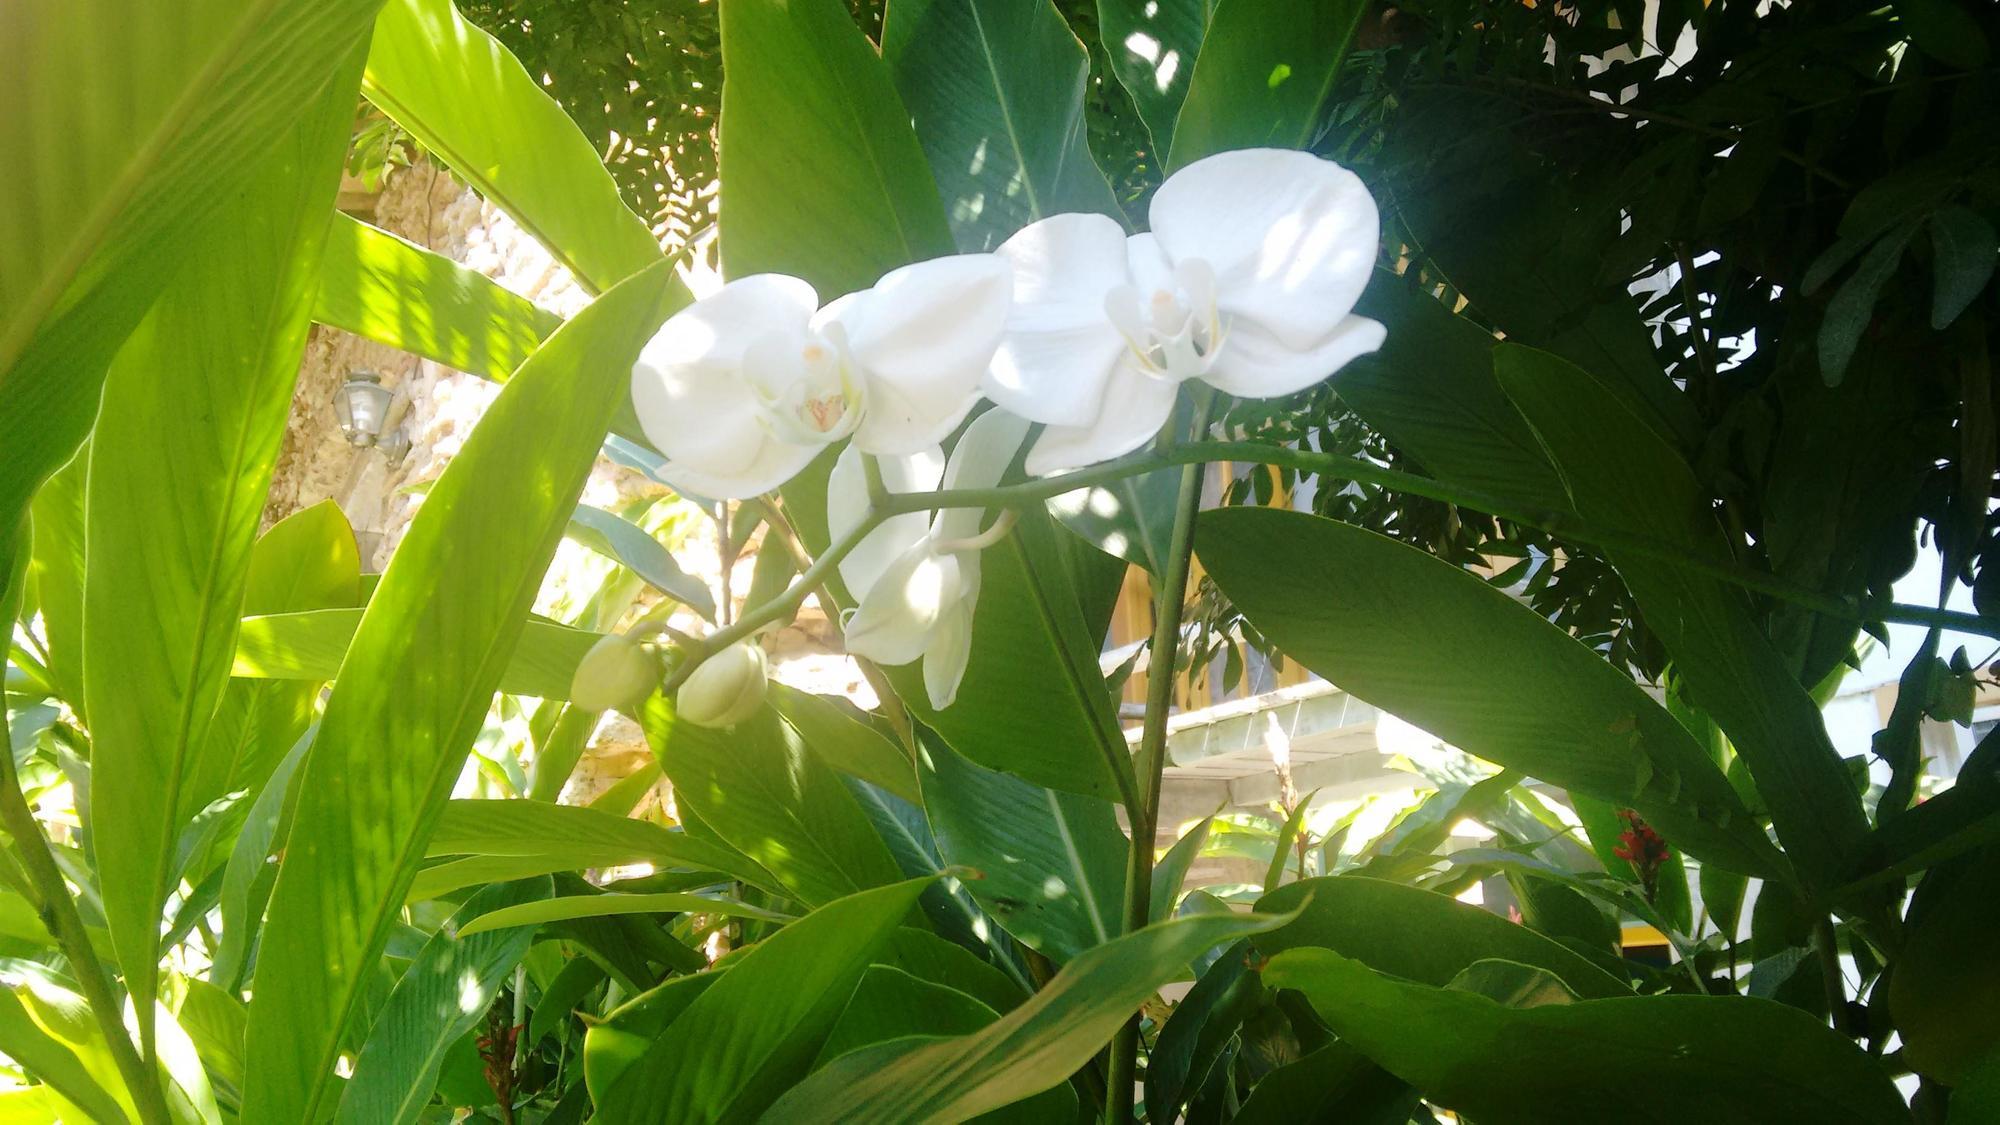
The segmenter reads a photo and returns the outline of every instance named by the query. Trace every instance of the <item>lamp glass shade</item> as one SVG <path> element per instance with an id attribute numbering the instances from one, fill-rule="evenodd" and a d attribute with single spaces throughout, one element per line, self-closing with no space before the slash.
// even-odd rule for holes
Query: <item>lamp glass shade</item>
<path id="1" fill-rule="evenodd" d="M 335 398 L 335 408 L 339 424 L 344 435 L 351 444 L 362 447 L 373 445 L 381 435 L 394 392 L 380 384 L 379 377 L 369 372 L 358 372 L 341 386 Z"/>

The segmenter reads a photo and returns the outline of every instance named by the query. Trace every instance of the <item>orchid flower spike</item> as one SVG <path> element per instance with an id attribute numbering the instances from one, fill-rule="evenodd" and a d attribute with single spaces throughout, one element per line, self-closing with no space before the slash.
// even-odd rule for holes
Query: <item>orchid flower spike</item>
<path id="1" fill-rule="evenodd" d="M 1358 177 L 1328 160 L 1291 150 L 1251 149 L 1205 157 L 1170 175 L 1152 198 L 1149 233 L 1128 237 L 1114 220 L 1095 214 L 1060 214 L 1031 223 L 997 249 L 1013 265 L 1014 307 L 983 388 L 988 398 L 1010 411 L 1049 426 L 1027 458 L 1028 471 L 1040 475 L 1115 458 L 1148 442 L 1168 420 L 1180 382 L 1196 377 L 1235 397 L 1272 398 L 1305 389 L 1382 344 L 1384 326 L 1351 313 L 1374 267 L 1379 237 L 1378 209 Z"/>
<path id="2" fill-rule="evenodd" d="M 940 710 L 952 704 L 970 658 L 973 618 L 980 582 L 980 550 L 1005 533 L 1010 512 L 983 534 L 984 509 L 958 508 L 896 515 L 870 532 L 840 564 L 841 578 L 858 605 L 843 621 L 848 651 L 891 666 L 921 659 L 930 706 Z M 883 483 L 891 492 L 919 492 L 945 488 L 980 488 L 996 486 L 1027 435 L 1027 421 L 993 409 L 972 422 L 946 461 L 936 448 L 915 455 L 880 459 Z M 865 520 L 870 504 L 861 452 L 851 445 L 837 460 L 828 484 L 829 527 L 835 538 L 846 534 Z"/>
<path id="3" fill-rule="evenodd" d="M 841 297 L 822 309 L 812 285 L 793 277 L 766 273 L 737 279 L 670 318 L 643 350 L 633 369 L 632 398 L 646 437 L 669 459 L 662 475 L 691 493 L 713 499 L 745 498 L 773 490 L 806 466 L 824 447 L 851 435 L 856 446 L 879 455 L 908 455 L 936 444 L 962 422 L 978 398 L 978 384 L 1000 337 L 1010 298 L 1009 266 L 994 254 L 943 257 L 895 269 L 871 289 Z"/>

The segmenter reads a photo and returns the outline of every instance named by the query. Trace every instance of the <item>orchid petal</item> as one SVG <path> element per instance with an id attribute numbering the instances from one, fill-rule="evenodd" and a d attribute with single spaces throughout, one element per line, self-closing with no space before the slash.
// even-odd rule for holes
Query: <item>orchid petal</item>
<path id="1" fill-rule="evenodd" d="M 991 254 L 965 254 L 922 262 L 893 270 L 874 287 L 851 302 L 830 305 L 817 323 L 836 317 L 847 332 L 854 362 L 867 384 L 868 408 L 855 434 L 855 443 L 872 453 L 908 454 L 937 443 L 959 425 L 977 401 L 979 385 L 998 345 L 1011 302 L 1011 270 L 1006 260 Z"/>
<path id="2" fill-rule="evenodd" d="M 1320 382 L 1358 356 L 1376 351 L 1387 337 L 1384 325 L 1360 316 L 1349 316 L 1318 346 L 1301 352 L 1285 347 L 1259 325 L 1236 321 L 1206 381 L 1227 393 L 1244 398 L 1266 398 L 1290 394 Z"/>
<path id="3" fill-rule="evenodd" d="M 1129 282 L 1125 231 L 1112 218 L 1093 214 L 1061 214 L 1033 222 L 998 247 L 996 253 L 1012 265 L 1013 291 L 1005 331 L 982 385 L 987 398 L 1017 415 L 1041 422 L 1080 426 L 1095 420 L 1124 340 L 1102 312 L 1106 293 Z"/>
<path id="4" fill-rule="evenodd" d="M 1278 344 L 1301 352 L 1318 346 L 1351 311 L 1372 273 L 1380 236 L 1377 206 L 1359 178 L 1339 165 L 1301 151 L 1253 149 L 1218 154 L 1195 162 L 1170 175 L 1155 194 L 1150 209 L 1152 231 L 1173 262 L 1202 258 L 1214 269 L 1219 309 L 1225 322 L 1249 320 L 1263 327 Z"/>
<path id="5" fill-rule="evenodd" d="M 903 553 L 887 569 L 845 624 L 846 647 L 853 653 L 887 665 L 905 664 L 922 657 L 942 613 L 960 598 L 960 567 L 955 556 L 934 554 L 927 538 Z"/>
<path id="6" fill-rule="evenodd" d="M 670 318 L 643 349 L 632 373 L 632 394 L 636 412 L 646 437 L 666 456 L 699 472 L 728 474 L 755 461 L 754 440 L 762 436 L 754 391 L 741 375 L 742 358 L 752 343 L 773 333 L 798 334 L 804 331 L 818 300 L 811 286 L 798 279 L 772 273 L 738 279 Z"/>
<path id="7" fill-rule="evenodd" d="M 969 425 L 954 448 L 944 470 L 942 485 L 943 489 L 990 488 L 999 483 L 1025 440 L 1030 426 L 1028 421 L 1000 409 L 992 409 L 983 414 Z M 940 540 L 964 539 L 979 535 L 986 510 L 978 508 L 940 509 L 933 524 L 933 537 Z"/>
<path id="8" fill-rule="evenodd" d="M 922 670 L 928 699 L 933 710 L 944 710 L 954 702 L 970 659 L 972 643 L 975 602 L 970 598 L 961 598 L 941 616 L 923 659 Z"/>
<path id="9" fill-rule="evenodd" d="M 861 542 L 840 563 L 838 569 L 851 597 L 864 601 L 894 561 L 927 536 L 929 513 L 913 512 L 892 516 L 862 538 Z M 851 445 L 842 451 L 829 477 L 827 491 L 829 533 L 838 541 L 864 522 L 869 506 L 862 452 Z M 905 493 L 931 491 L 937 487 L 944 462 L 942 451 L 935 448 L 914 456 L 878 458 L 885 486 L 892 492 Z"/>
<path id="10" fill-rule="evenodd" d="M 1048 426 L 1026 458 L 1025 467 L 1029 473 L 1040 476 L 1110 460 L 1144 445 L 1155 437 L 1171 415 L 1178 384 L 1148 374 L 1128 357 L 1115 368 L 1101 414 L 1090 426 Z"/>
<path id="11" fill-rule="evenodd" d="M 795 445 L 777 440 L 757 429 L 746 447 L 751 453 L 744 464 L 726 473 L 715 473 L 687 463 L 669 460 L 660 470 L 660 476 L 684 494 L 711 499 L 739 499 L 756 496 L 775 490 L 803 470 L 820 452 L 819 448 Z"/>

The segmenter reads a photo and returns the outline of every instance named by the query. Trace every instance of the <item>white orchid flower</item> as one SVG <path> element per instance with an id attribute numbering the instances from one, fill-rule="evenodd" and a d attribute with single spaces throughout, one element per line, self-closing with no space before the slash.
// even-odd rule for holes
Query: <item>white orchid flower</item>
<path id="1" fill-rule="evenodd" d="M 1049 426 L 1028 456 L 1027 469 L 1039 475 L 1110 459 L 1144 445 L 1168 421 L 1180 383 L 1196 377 L 1233 396 L 1259 398 L 1290 394 L 1326 378 L 1356 356 L 1377 350 L 1386 335 L 1382 324 L 1351 314 L 1374 266 L 1379 236 L 1378 209 L 1358 177 L 1333 163 L 1296 150 L 1251 149 L 1208 156 L 1172 174 L 1153 195 L 1149 233 L 1126 237 L 1116 222 L 1101 215 L 1062 214 L 1031 223 L 997 249 L 1013 265 L 1014 309 L 984 385 L 985 395 L 1007 410 Z"/>
<path id="2" fill-rule="evenodd" d="M 993 254 L 939 258 L 893 270 L 870 290 L 848 295 L 820 309 L 813 286 L 795 277 L 767 273 L 738 279 L 670 318 L 643 350 L 633 370 L 632 398 L 645 435 L 669 459 L 662 476 L 695 494 L 717 499 L 742 498 L 774 490 L 806 466 L 826 445 L 850 436 L 863 451 L 904 456 L 934 445 L 961 423 L 977 400 L 979 382 L 999 339 L 1010 298 L 1009 264 Z"/>
<path id="3" fill-rule="evenodd" d="M 934 710 L 952 705 L 971 653 L 972 623 L 980 582 L 980 550 L 1004 535 L 1010 519 L 981 534 L 984 510 L 962 508 L 894 515 L 868 534 L 840 564 L 841 578 L 858 605 L 843 621 L 848 651 L 890 666 L 922 659 L 926 693 Z M 972 422 L 946 462 L 938 449 L 879 460 L 884 484 L 891 492 L 918 492 L 944 488 L 981 488 L 996 485 L 1028 433 L 1027 420 L 993 409 Z M 828 485 L 829 528 L 837 539 L 861 524 L 870 506 L 861 451 L 852 445 L 837 460 Z"/>

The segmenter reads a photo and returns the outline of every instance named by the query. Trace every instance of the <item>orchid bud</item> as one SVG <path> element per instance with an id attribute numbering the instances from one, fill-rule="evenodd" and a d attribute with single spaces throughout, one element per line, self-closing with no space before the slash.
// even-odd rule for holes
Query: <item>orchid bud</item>
<path id="1" fill-rule="evenodd" d="M 659 683 L 662 672 L 658 659 L 635 636 L 614 634 L 604 637 L 591 647 L 578 664 L 572 680 L 570 698 L 572 703 L 587 710 L 598 711 L 637 707 Z"/>
<path id="2" fill-rule="evenodd" d="M 768 687 L 767 659 L 764 650 L 753 641 L 738 642 L 710 656 L 690 674 L 678 693 L 676 705 L 678 717 L 697 725 L 716 728 L 732 727 L 752 715 L 763 703 Z"/>

